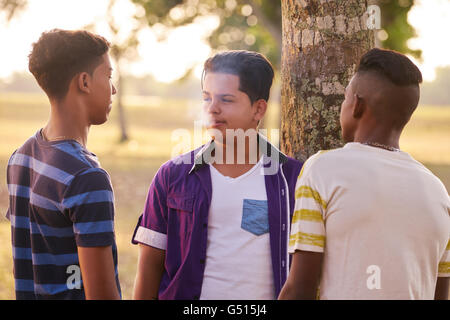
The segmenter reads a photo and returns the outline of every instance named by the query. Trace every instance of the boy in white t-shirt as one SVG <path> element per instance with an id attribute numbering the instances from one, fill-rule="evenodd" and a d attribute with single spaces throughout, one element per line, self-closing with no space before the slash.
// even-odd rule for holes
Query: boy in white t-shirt
<path id="1" fill-rule="evenodd" d="M 420 71 L 406 56 L 390 50 L 372 49 L 362 57 L 358 69 L 347 87 L 340 115 L 343 137 L 347 144 L 342 148 L 317 153 L 305 163 L 296 185 L 296 201 L 289 246 L 289 252 L 293 254 L 290 274 L 279 296 L 280 299 L 314 299 L 318 295 L 322 299 L 447 299 L 450 273 L 450 247 L 449 243 L 450 225 L 450 200 L 443 183 L 421 164 L 399 149 L 399 140 L 402 130 L 409 120 L 419 101 L 419 83 L 423 80 Z"/>
<path id="2" fill-rule="evenodd" d="M 202 83 L 203 107 L 207 128 L 213 139 L 202 147 L 168 161 L 159 169 L 150 187 L 144 211 L 139 220 L 132 242 L 139 245 L 139 260 L 134 292 L 134 299 L 223 300 L 259 300 L 276 299 L 287 277 L 289 265 L 288 243 L 289 239 L 289 225 L 294 209 L 294 195 L 296 182 L 302 163 L 285 155 L 267 141 L 257 128 L 265 113 L 274 74 L 270 62 L 260 53 L 239 50 L 218 53 L 205 62 Z"/>

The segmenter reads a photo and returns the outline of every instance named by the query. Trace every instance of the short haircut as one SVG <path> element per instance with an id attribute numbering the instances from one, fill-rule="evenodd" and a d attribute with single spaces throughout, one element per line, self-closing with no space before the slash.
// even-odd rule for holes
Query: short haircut
<path id="1" fill-rule="evenodd" d="M 239 90 L 247 94 L 252 104 L 259 99 L 263 99 L 268 101 L 271 87 L 274 75 L 273 67 L 266 57 L 259 53 L 250 51 L 240 50 L 233 50 L 219 53 L 207 60 L 204 64 L 202 79 L 202 88 L 203 86 L 203 80 L 208 72 L 232 74 L 239 77 Z"/>
<path id="2" fill-rule="evenodd" d="M 401 129 L 407 124 L 418 104 L 420 96 L 420 90 L 419 85 L 422 81 L 422 74 L 416 65 L 408 58 L 404 55 L 396 51 L 374 48 L 363 55 L 357 68 L 357 74 L 361 75 L 368 74 L 373 75 L 385 85 L 377 86 L 368 84 L 372 93 L 371 107 L 379 121 L 385 124 L 391 124 L 392 128 Z"/>
<path id="3" fill-rule="evenodd" d="M 357 73 L 360 73 L 368 71 L 376 73 L 388 79 L 397 86 L 419 85 L 422 81 L 422 74 L 416 65 L 406 56 L 396 51 L 376 48 L 370 50 L 361 57 L 359 64 L 357 68 Z"/>
<path id="4" fill-rule="evenodd" d="M 87 31 L 81 30 L 71 31 L 58 29 L 54 29 L 43 33 L 37 42 L 33 43 L 32 51 L 29 56 L 29 70 L 34 76 L 41 88 L 46 92 L 49 97 L 60 99 L 64 98 L 68 91 L 69 85 L 74 76 L 82 72 L 87 72 L 92 75 L 95 68 L 103 62 L 102 57 L 109 49 L 110 44 L 105 38 Z"/>

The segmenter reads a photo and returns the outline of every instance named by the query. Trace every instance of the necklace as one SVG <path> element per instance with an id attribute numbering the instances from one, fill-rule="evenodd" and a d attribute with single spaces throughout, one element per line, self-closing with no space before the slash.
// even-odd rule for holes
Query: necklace
<path id="1" fill-rule="evenodd" d="M 381 148 L 389 151 L 398 152 L 400 151 L 400 149 L 375 142 L 363 142 L 360 144 L 376 147 Z"/>
<path id="2" fill-rule="evenodd" d="M 41 130 L 41 135 L 43 139 L 49 142 L 56 141 L 69 140 L 73 140 L 80 144 L 82 144 L 76 139 L 71 137 L 65 136 L 58 136 L 54 138 L 50 139 L 45 136 L 44 131 L 45 130 Z"/>

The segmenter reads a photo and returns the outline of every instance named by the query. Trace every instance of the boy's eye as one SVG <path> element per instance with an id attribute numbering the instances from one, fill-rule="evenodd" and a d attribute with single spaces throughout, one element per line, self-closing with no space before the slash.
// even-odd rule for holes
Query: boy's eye
<path id="1" fill-rule="evenodd" d="M 230 103 L 234 101 L 227 99 L 222 99 L 223 102 Z"/>

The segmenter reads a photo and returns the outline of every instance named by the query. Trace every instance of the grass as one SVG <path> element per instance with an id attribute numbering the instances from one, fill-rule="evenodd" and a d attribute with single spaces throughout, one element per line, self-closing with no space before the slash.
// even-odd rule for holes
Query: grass
<path id="1" fill-rule="evenodd" d="M 116 110 L 112 111 L 110 120 L 105 124 L 91 129 L 88 145 L 88 149 L 98 155 L 103 167 L 111 174 L 116 202 L 116 236 L 119 254 L 119 275 L 124 299 L 131 299 L 137 262 L 137 247 L 131 244 L 130 240 L 138 217 L 142 211 L 148 188 L 153 177 L 160 165 L 171 157 L 171 149 L 180 142 L 172 139 L 172 134 L 175 129 L 181 128 L 186 129 L 192 134 L 195 120 L 200 116 L 200 101 L 172 100 L 162 100 L 158 98 L 144 98 L 130 97 L 125 101 L 126 105 L 131 141 L 122 144 L 117 142 L 119 135 Z M 42 95 L 1 94 L 0 102 L 0 244 L 0 299 L 14 299 L 14 284 L 13 280 L 9 222 L 4 218 L 8 205 L 8 195 L 6 185 L 6 168 L 8 159 L 13 151 L 45 124 L 48 118 L 49 110 L 47 99 Z M 407 127 L 401 141 L 401 148 L 410 153 L 418 160 L 422 162 L 441 179 L 449 191 L 450 185 L 450 135 L 450 107 L 425 107 L 421 106 L 416 112 Z M 196 146 L 193 141 L 187 142 L 186 150 Z M 271 113 L 277 109 L 273 105 Z"/>

